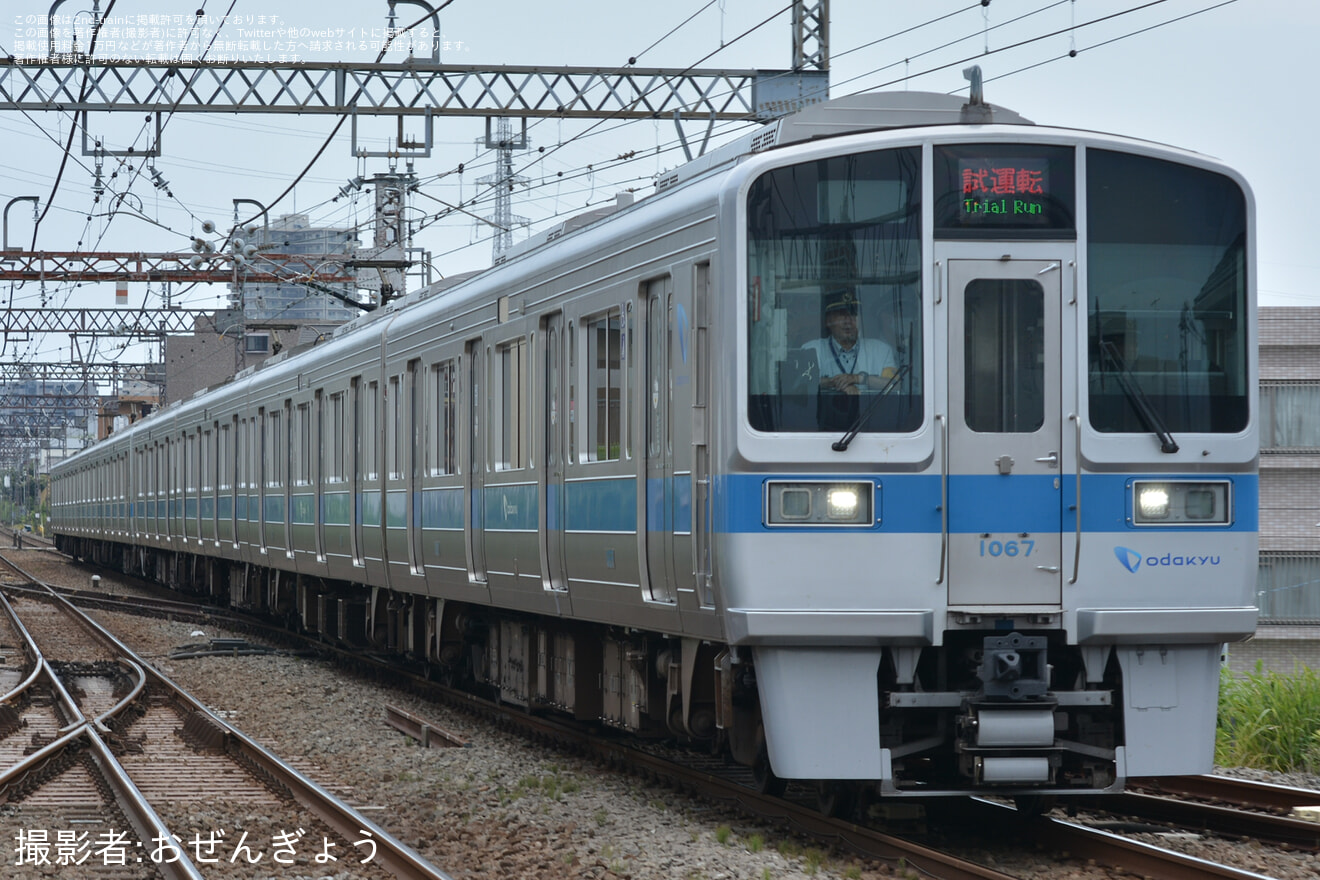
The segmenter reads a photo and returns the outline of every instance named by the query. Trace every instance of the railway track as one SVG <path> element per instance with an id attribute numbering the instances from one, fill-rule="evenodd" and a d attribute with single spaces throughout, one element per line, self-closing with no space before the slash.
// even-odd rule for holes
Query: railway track
<path id="1" fill-rule="evenodd" d="M 1108 798 L 1082 798 L 1076 806 L 1126 818 L 1164 824 L 1181 829 L 1207 832 L 1235 839 L 1252 840 L 1314 852 L 1320 851 L 1320 823 L 1295 817 L 1283 812 L 1278 804 L 1290 811 L 1295 807 L 1320 805 L 1320 793 L 1215 776 L 1200 776 L 1181 779 L 1171 777 L 1147 782 L 1138 781 L 1134 788 L 1141 789 Z"/>
<path id="2" fill-rule="evenodd" d="M 18 549 L 51 549 L 54 545 L 53 540 L 48 537 L 36 534 L 35 532 L 18 529 L 7 526 L 0 526 L 0 544 Z"/>
<path id="3" fill-rule="evenodd" d="M 350 864 L 355 876 L 442 879 L 446 876 L 375 824 L 206 709 L 66 601 L 52 594 L 43 602 L 29 594 L 3 603 L 11 632 L 23 640 L 28 677 L 4 696 L 3 706 L 25 708 L 0 744 L 0 800 L 17 822 L 17 864 L 41 864 L 58 838 L 67 858 L 98 861 L 108 870 L 128 870 L 131 876 L 189 877 L 232 876 L 240 855 L 251 876 L 268 876 L 267 864 Z M 244 818 L 274 816 L 280 828 L 243 829 Z"/>
<path id="4" fill-rule="evenodd" d="M 937 877 L 1004 877 L 1013 875 L 955 856 L 940 842 L 907 832 L 891 833 L 884 828 L 827 818 L 817 810 L 813 791 L 797 785 L 789 787 L 787 799 L 766 797 L 749 788 L 748 772 L 711 761 L 694 761 L 690 751 L 681 759 L 637 749 L 635 745 L 595 736 L 591 730 L 475 698 L 471 694 L 447 689 L 421 677 L 412 677 L 411 688 L 425 695 L 495 720 L 502 727 L 517 727 L 528 738 L 553 741 L 576 753 L 592 755 L 600 763 L 632 773 L 648 782 L 690 792 L 722 808 L 773 822 L 823 843 L 869 858 L 903 862 Z M 931 824 L 960 829 L 993 829 L 989 836 L 999 842 L 1018 841 L 1065 861 L 1082 859 L 1112 869 L 1155 878 L 1215 877 L 1256 878 L 1262 875 L 1202 860 L 1077 823 L 1058 819 L 1025 817 L 1001 805 L 970 802 L 962 807 L 971 813 L 945 811 L 946 801 L 932 811 Z M 75 591 L 74 600 L 141 613 L 139 603 L 153 615 L 168 616 L 198 613 L 196 606 L 176 602 L 122 597 L 110 599 L 100 592 Z M 317 642 L 306 642 L 305 646 L 336 655 L 340 661 L 368 671 L 375 678 L 385 673 L 399 677 L 397 668 Z M 209 622 L 228 625 L 227 618 L 242 620 L 244 616 L 209 610 L 201 612 Z M 1172 820 L 1180 827 L 1210 830 L 1205 825 Z M 1150 780 L 1144 784 L 1172 787 L 1173 780 Z M 286 641 L 295 637 L 281 630 Z"/>

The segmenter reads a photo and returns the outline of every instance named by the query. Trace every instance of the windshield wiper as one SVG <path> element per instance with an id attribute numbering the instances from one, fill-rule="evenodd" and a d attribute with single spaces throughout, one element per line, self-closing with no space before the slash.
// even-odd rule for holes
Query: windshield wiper
<path id="1" fill-rule="evenodd" d="M 876 408 L 880 401 L 888 395 L 897 385 L 900 380 L 909 370 L 907 365 L 899 366 L 890 379 L 868 404 L 842 438 L 832 444 L 832 449 L 839 452 L 846 451 L 852 441 Z"/>
<path id="2" fill-rule="evenodd" d="M 1179 451 L 1179 447 L 1141 387 L 1126 365 L 1116 346 L 1110 340 L 1101 338 L 1100 343 L 1102 370 L 1107 367 L 1113 374 L 1123 392 L 1144 426 L 1158 438 L 1162 452 L 1171 454 Z"/>

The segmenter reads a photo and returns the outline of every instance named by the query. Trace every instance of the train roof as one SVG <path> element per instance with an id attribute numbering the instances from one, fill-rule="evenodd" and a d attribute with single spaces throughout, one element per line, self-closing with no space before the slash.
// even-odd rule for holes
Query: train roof
<path id="1" fill-rule="evenodd" d="M 821 102 L 773 121 L 661 176 L 656 182 L 656 196 L 666 195 L 716 170 L 756 154 L 782 146 L 865 131 L 965 124 L 1035 125 L 1012 110 L 949 94 L 913 91 L 858 94 Z M 512 260 L 633 206 L 633 193 L 622 193 L 615 202 L 573 216 L 512 248 L 490 268 L 452 275 L 335 328 L 332 337 L 339 338 L 419 302 L 460 287 Z M 216 385 L 199 391 L 187 400 L 175 401 L 157 410 L 152 416 L 172 411 L 219 388 L 239 382 L 317 346 L 313 343 L 295 346 Z M 150 416 L 138 422 L 155 422 Z M 321 334 L 317 341 L 322 342 L 327 334 Z"/>
<path id="2" fill-rule="evenodd" d="M 1003 124 L 1034 125 L 1032 121 L 1011 110 L 942 93 L 904 91 L 858 94 L 817 103 L 767 124 L 660 176 L 656 182 L 656 195 L 664 193 L 750 155 L 794 143 L 867 131 L 958 124 Z M 623 193 L 614 203 L 575 215 L 515 246 L 497 260 L 498 264 L 543 246 L 569 233 L 599 221 L 631 205 L 633 201 L 632 193 Z"/>

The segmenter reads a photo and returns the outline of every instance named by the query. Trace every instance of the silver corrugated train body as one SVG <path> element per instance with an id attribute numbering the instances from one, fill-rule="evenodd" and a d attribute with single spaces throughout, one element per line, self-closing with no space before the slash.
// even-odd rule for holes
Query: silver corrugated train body
<path id="1" fill-rule="evenodd" d="M 420 291 L 339 329 L 332 338 L 152 415 L 57 467 L 53 524 L 62 548 L 234 605 L 280 616 L 327 639 L 393 651 L 510 703 L 711 744 L 752 767 L 767 790 L 790 778 L 821 780 L 833 806 L 862 786 L 888 796 L 991 792 L 1021 795 L 1118 791 L 1127 776 L 1205 772 L 1211 765 L 1221 644 L 1253 632 L 1257 534 L 1254 204 L 1242 178 L 1212 159 L 1145 142 L 1033 125 L 1012 113 L 936 95 L 908 93 L 829 101 L 666 175 L 653 197 L 564 223 L 485 272 Z"/>

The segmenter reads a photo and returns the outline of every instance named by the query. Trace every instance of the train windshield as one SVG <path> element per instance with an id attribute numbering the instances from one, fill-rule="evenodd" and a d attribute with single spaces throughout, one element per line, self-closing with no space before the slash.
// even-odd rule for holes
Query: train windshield
<path id="1" fill-rule="evenodd" d="M 1089 418 L 1096 430 L 1109 433 L 1237 433 L 1246 427 L 1249 416 L 1247 322 L 1246 204 L 1242 190 L 1234 181 L 1213 172 L 1152 158 L 1094 149 L 1087 151 Z"/>
<path id="2" fill-rule="evenodd" d="M 917 147 L 826 158 L 766 172 L 751 185 L 748 198 L 748 415 L 753 429 L 775 432 L 909 432 L 918 428 L 922 418 L 920 270 L 921 158 Z"/>

